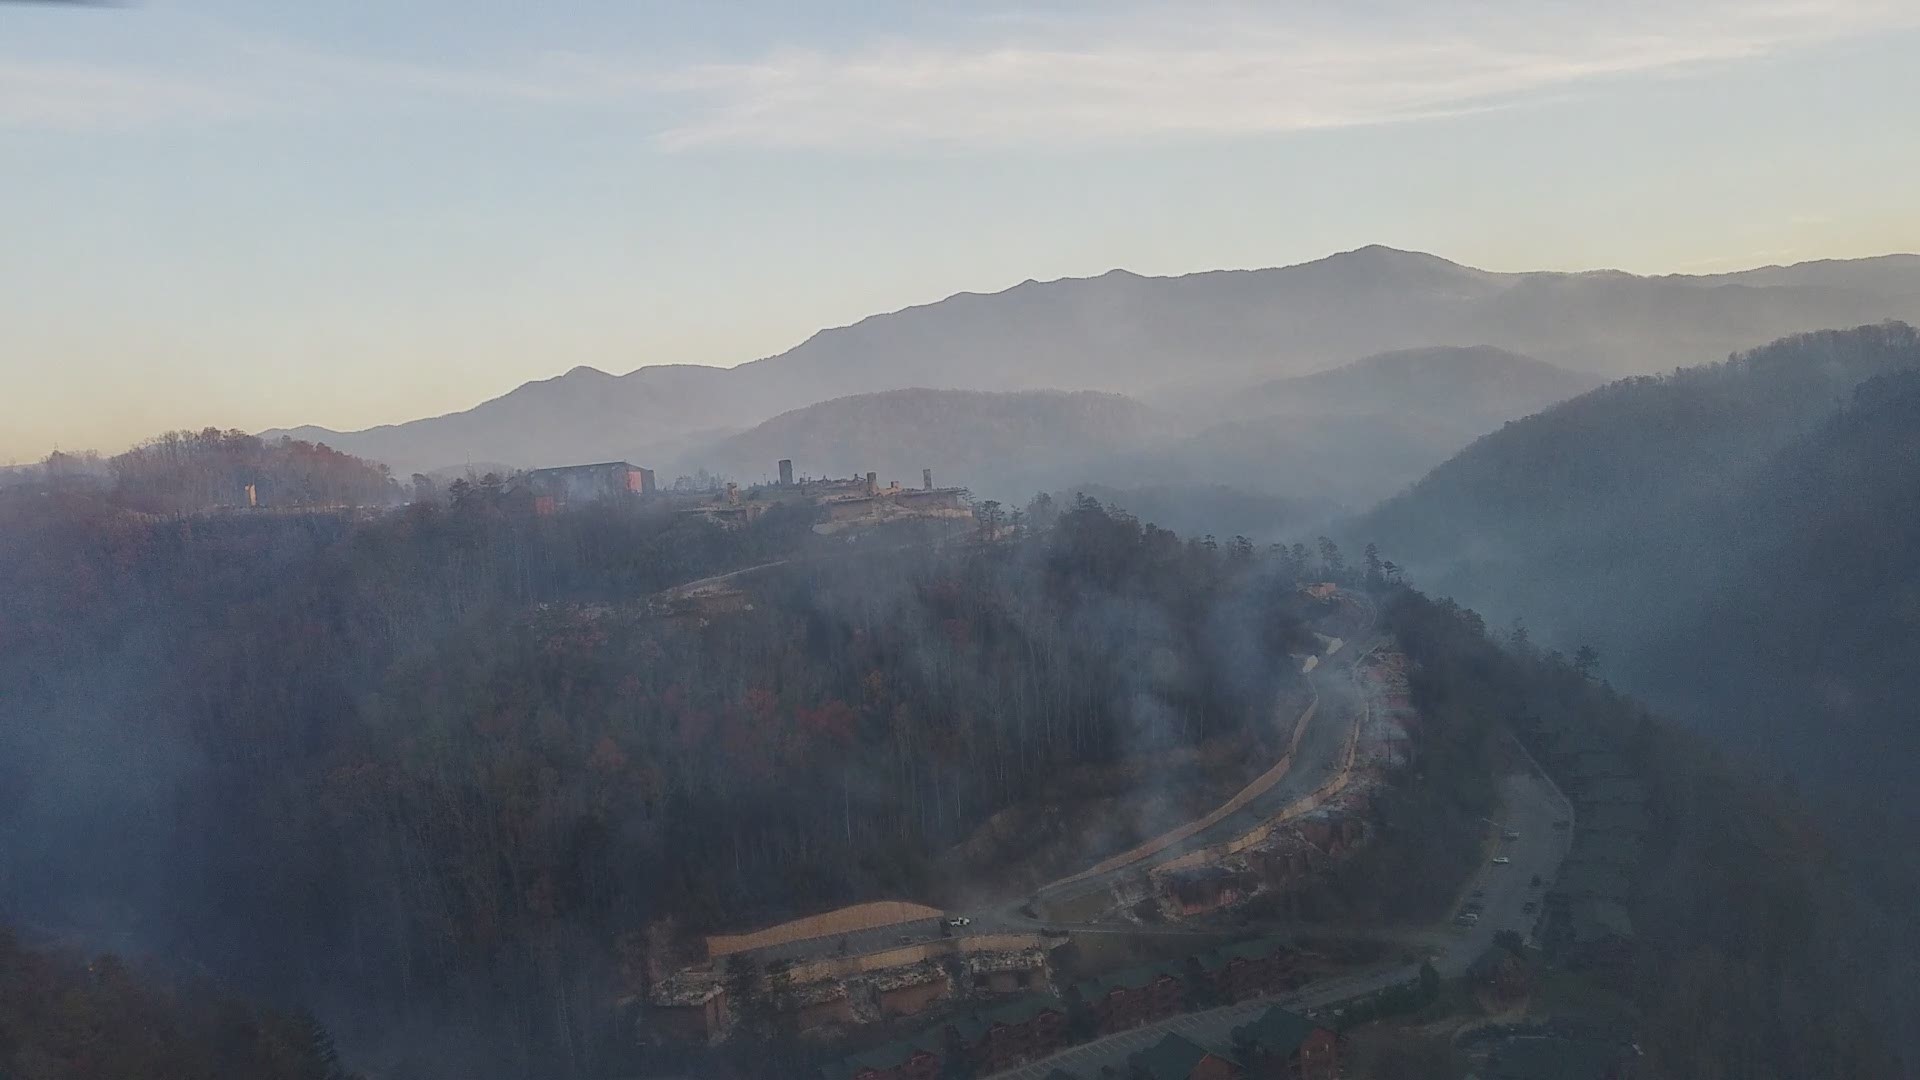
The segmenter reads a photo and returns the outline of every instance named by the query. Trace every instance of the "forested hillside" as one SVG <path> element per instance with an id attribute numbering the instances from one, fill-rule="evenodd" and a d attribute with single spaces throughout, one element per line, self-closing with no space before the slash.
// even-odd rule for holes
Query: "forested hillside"
<path id="1" fill-rule="evenodd" d="M 1374 540 L 1424 588 L 1468 602 L 1501 624 L 1522 619 L 1537 637 L 1570 651 L 1581 643 L 1598 648 L 1604 672 L 1775 768 L 1823 781 L 1872 777 L 1890 785 L 1917 744 L 1909 723 L 1912 675 L 1898 658 L 1917 632 L 1910 568 L 1920 544 L 1911 370 L 1920 366 L 1920 336 L 1902 323 L 1792 337 L 1721 364 L 1610 385 L 1491 434 L 1352 527 L 1353 536 Z"/>
<path id="2" fill-rule="evenodd" d="M 1578 732 L 1587 744 L 1616 746 L 1651 794 L 1644 853 L 1630 879 L 1631 948 L 1608 963 L 1577 967 L 1591 1009 L 1626 1008 L 1637 1031 L 1636 1077 L 1648 1080 L 1791 1080 L 1802 1077 L 1890 1078 L 1906 1075 L 1900 1058 L 1914 1049 L 1908 1018 L 1917 1002 L 1911 979 L 1910 899 L 1863 888 L 1857 865 L 1816 821 L 1819 810 L 1729 764 L 1711 745 L 1587 674 L 1569 657 L 1488 627 L 1475 612 L 1402 589 L 1387 616 L 1419 672 L 1415 685 L 1425 711 L 1496 717 L 1520 735 L 1544 727 Z"/>
<path id="3" fill-rule="evenodd" d="M 1293 415 L 1322 415 L 1424 417 L 1438 425 L 1465 430 L 1469 438 L 1595 387 L 1602 381 L 1599 377 L 1571 371 L 1502 348 L 1484 346 L 1440 346 L 1384 352 L 1310 374 L 1266 381 L 1232 390 L 1211 402 L 1226 416 L 1235 419 Z"/>
<path id="4" fill-rule="evenodd" d="M 375 506 L 397 502 L 400 492 L 385 465 L 363 460 L 319 444 L 283 437 L 268 441 L 242 432 L 209 428 L 199 432 L 179 431 L 159 435 L 107 460 L 112 496 L 119 505 L 151 512 L 175 512 L 237 507 L 293 508 Z M 47 482 L 86 481 L 89 475 L 62 476 L 77 470 L 45 468 Z"/>
<path id="5" fill-rule="evenodd" d="M 1613 682 L 1656 703 L 1749 768 L 1790 776 L 1811 794 L 1807 812 L 1833 836 L 1832 874 L 1898 914 L 1918 885 L 1909 854 L 1920 825 L 1908 778 L 1920 744 L 1911 716 L 1920 685 L 1911 659 L 1920 624 L 1911 571 L 1920 546 L 1920 340 L 1910 326 L 1893 324 L 1791 338 L 1712 367 L 1614 384 L 1492 434 L 1357 525 L 1423 586 L 1474 605 L 1527 640 L 1598 650 L 1598 669 Z M 1874 944 L 1902 971 L 1920 957 L 1920 928 L 1897 914 L 1875 921 Z M 1910 980 L 1878 976 L 1884 999 L 1915 1006 Z"/>
<path id="6" fill-rule="evenodd" d="M 939 549 L 924 543 L 814 546 L 808 515 L 771 512 L 738 532 L 679 515 L 613 509 L 530 517 L 489 486 L 471 486 L 446 507 L 423 503 L 375 520 L 343 513 L 152 518 L 84 493 L 8 492 L 0 506 L 0 790 L 0 916 L 27 925 L 152 951 L 336 1020 L 343 1044 L 427 1076 L 595 1074 L 633 1049 L 610 1004 L 640 977 L 647 929 L 659 921 L 688 934 L 879 896 L 928 895 L 931 859 L 993 812 L 1071 768 L 1177 748 L 1262 717 L 1300 642 L 1293 587 L 1246 544 L 1194 543 L 1083 501 L 1029 541 Z M 753 581 L 750 608 L 713 618 L 652 608 L 647 599 L 676 582 L 792 556 Z"/>
<path id="7" fill-rule="evenodd" d="M 741 531 L 630 506 L 537 517 L 485 484 L 380 517 L 341 513 L 151 517 L 85 491 L 0 492 L 0 689 L 0 909 L 6 922 L 145 955 L 324 1019 L 358 1067 L 395 1078 L 599 1076 L 644 1069 L 652 1058 L 615 1003 L 637 992 L 677 939 L 864 899 L 991 891 L 994 865 L 944 859 L 999 810 L 1072 791 L 1080 775 L 1124 762 L 1172 762 L 1215 736 L 1271 761 L 1265 718 L 1311 648 L 1298 581 L 1328 573 L 1384 591 L 1384 565 L 1347 573 L 1339 556 L 1182 538 L 1085 498 L 1063 508 L 1036 499 L 1011 539 L 899 533 L 856 543 L 814 537 L 809 513 L 772 511 Z M 1778 1062 L 1844 1061 L 1836 1076 L 1882 1076 L 1883 1051 L 1855 989 L 1883 985 L 1858 937 L 1887 917 L 1823 876 L 1833 860 L 1794 809 L 1731 775 L 1563 659 L 1499 649 L 1473 614 L 1399 590 L 1385 617 L 1414 662 L 1421 707 L 1438 723 L 1471 714 L 1432 791 L 1489 791 L 1478 767 L 1499 723 L 1565 709 L 1631 743 L 1661 793 L 1662 848 L 1636 895 L 1644 949 L 1627 983 L 1661 1076 L 1752 1076 L 1741 1055 L 1758 1038 Z M 669 586 L 751 565 L 735 600 L 711 609 L 653 601 Z M 1390 880 L 1398 863 L 1363 860 L 1322 894 L 1330 903 Z M 1087 835 L 1080 855 L 1093 859 L 1139 839 L 1122 824 Z M 1416 806 L 1388 802 L 1376 827 L 1391 831 Z M 21 1019 L 34 1045 L 52 1045 L 45 1015 Z M 1114 769 L 1108 772 L 1166 784 L 1168 769 Z"/>
<path id="8" fill-rule="evenodd" d="M 107 954 L 86 959 L 57 950 L 29 948 L 10 930 L 0 925 L 0 1076 L 25 1080 L 88 1080 L 148 1078 L 155 1080 L 349 1080 L 329 1032 L 309 1014 L 282 1014 L 251 1005 L 204 985 L 176 983 L 129 966 L 124 960 Z"/>

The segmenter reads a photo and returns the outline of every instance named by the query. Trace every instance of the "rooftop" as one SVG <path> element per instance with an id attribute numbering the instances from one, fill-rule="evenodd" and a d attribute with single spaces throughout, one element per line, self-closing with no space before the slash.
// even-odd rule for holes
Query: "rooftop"
<path id="1" fill-rule="evenodd" d="M 609 461 L 586 464 L 580 464 L 542 468 L 529 470 L 529 475 L 546 474 L 601 469 L 616 467 L 635 469 L 640 468 L 625 461 Z"/>
<path id="2" fill-rule="evenodd" d="M 1323 1026 L 1306 1017 L 1276 1006 L 1267 1010 L 1254 1020 L 1233 1029 L 1232 1036 L 1236 1045 L 1254 1046 L 1277 1056 L 1291 1057 L 1307 1039 Z"/>
<path id="3" fill-rule="evenodd" d="M 1188 1080 L 1196 1066 L 1209 1057 L 1219 1058 L 1237 1066 L 1241 1063 L 1227 1051 L 1212 1048 L 1179 1034 L 1168 1034 L 1150 1048 L 1133 1054 L 1128 1062 L 1136 1072 L 1154 1080 Z"/>

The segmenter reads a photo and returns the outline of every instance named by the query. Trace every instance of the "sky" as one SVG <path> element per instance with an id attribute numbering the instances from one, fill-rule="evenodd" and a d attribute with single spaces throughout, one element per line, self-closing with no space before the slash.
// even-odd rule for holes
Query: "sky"
<path id="1" fill-rule="evenodd" d="M 346 430 L 452 411 L 581 364 L 617 373 L 652 363 L 734 364 L 783 351 L 819 329 L 948 295 L 1124 267 L 1145 274 L 1284 265 L 1378 242 L 1496 270 L 1617 268 L 1646 273 L 1718 271 L 1779 262 L 1920 250 L 1920 4 L 1907 0 L 1346 0 L 1339 2 L 928 3 L 904 0 L 511 3 L 437 0 L 137 0 L 117 5 L 0 2 L 0 463 L 37 460 L 52 448 L 117 450 L 166 428 L 319 425 Z"/>

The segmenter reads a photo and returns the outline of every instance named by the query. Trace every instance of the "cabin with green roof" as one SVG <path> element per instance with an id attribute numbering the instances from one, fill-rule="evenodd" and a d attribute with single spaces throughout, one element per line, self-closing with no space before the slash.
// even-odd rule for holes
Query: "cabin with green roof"
<path id="1" fill-rule="evenodd" d="M 1248 1069 L 1225 1048 L 1211 1047 L 1181 1034 L 1169 1034 L 1147 1049 L 1134 1053 L 1128 1058 L 1129 1076 L 1135 1080 L 1240 1080 L 1250 1075 Z"/>
<path id="2" fill-rule="evenodd" d="M 1256 1019 L 1232 1029 L 1232 1043 L 1236 1054 L 1259 1076 L 1292 1077 L 1301 1080 L 1331 1080 L 1338 1075 L 1338 1036 L 1332 1029 L 1307 1016 L 1276 1006 L 1266 1010 Z"/>

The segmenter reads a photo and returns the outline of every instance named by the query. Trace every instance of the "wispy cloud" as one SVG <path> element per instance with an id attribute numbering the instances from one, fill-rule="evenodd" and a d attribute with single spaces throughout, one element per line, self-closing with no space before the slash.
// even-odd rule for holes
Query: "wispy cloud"
<path id="1" fill-rule="evenodd" d="M 843 52 L 784 50 L 748 63 L 707 65 L 678 73 L 689 111 L 660 137 L 672 149 L 737 144 L 806 147 L 962 146 L 1078 143 L 1186 135 L 1253 135 L 1401 121 L 1495 108 L 1603 78 L 1690 72 L 1709 65 L 1768 56 L 1859 35 L 1920 24 L 1920 5 L 1869 0 L 1661 3 L 1627 0 L 1598 4 L 1544 0 L 1485 0 L 1475 4 L 1387 8 L 1354 4 L 1340 18 L 1303 5 L 1191 4 L 1172 12 L 1143 10 L 1021 22 L 1002 40 L 963 46 L 905 40 L 869 44 Z"/>
<path id="2" fill-rule="evenodd" d="M 196 71 L 0 60 L 0 125 L 95 127 L 372 105 L 385 110 L 415 102 L 459 105 L 606 109 L 646 114 L 642 129 L 669 151 L 732 146 L 898 151 L 1112 143 L 1184 136 L 1245 136 L 1406 121 L 1501 108 L 1562 94 L 1605 79 L 1678 75 L 1887 31 L 1920 27 L 1920 6 L 1906 0 L 1487 0 L 1441 5 L 1385 0 L 1340 5 L 1191 1 L 1172 5 L 1106 4 L 1014 17 L 984 13 L 927 35 L 864 39 L 840 49 L 778 47 L 749 58 L 674 64 L 586 51 L 543 53 L 486 68 L 332 54 L 278 39 L 228 32 L 212 34 L 208 51 L 219 59 Z"/>

